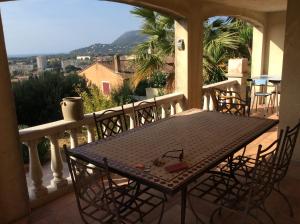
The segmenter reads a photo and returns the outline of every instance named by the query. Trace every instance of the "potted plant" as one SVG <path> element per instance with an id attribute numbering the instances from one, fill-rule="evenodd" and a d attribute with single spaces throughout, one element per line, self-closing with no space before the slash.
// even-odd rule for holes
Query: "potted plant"
<path id="1" fill-rule="evenodd" d="M 148 81 L 148 88 L 146 88 L 146 94 L 147 98 L 152 98 L 156 96 L 163 95 L 163 90 L 166 84 L 166 80 L 167 76 L 165 73 L 161 72 L 158 71 L 153 74 Z"/>

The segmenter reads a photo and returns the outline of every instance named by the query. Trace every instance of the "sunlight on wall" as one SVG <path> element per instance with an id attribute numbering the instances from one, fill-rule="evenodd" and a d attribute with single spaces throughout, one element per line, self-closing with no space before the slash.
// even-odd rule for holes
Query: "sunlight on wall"
<path id="1" fill-rule="evenodd" d="M 283 54 L 283 50 L 271 40 L 270 39 L 269 48 L 269 57 L 268 62 L 269 60 L 268 67 L 268 73 L 269 75 L 281 78 L 282 72 Z"/>

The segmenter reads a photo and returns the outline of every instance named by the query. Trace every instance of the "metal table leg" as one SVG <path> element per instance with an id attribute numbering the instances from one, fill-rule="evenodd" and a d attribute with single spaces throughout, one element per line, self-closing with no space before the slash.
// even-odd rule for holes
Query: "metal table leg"
<path id="1" fill-rule="evenodd" d="M 279 113 L 279 109 L 278 94 L 278 85 L 280 84 L 276 83 L 275 86 L 275 94 L 276 108 L 276 114 L 278 117 Z"/>
<path id="2" fill-rule="evenodd" d="M 181 224 L 185 224 L 186 210 L 186 203 L 187 191 L 187 187 L 184 187 L 181 192 Z"/>

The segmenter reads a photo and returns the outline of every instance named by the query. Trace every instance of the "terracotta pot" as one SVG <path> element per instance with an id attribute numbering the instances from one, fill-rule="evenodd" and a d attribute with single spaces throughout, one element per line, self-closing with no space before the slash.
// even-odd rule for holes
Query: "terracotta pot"
<path id="1" fill-rule="evenodd" d="M 83 107 L 83 102 L 81 97 L 66 97 L 65 99 L 64 97 L 61 103 L 61 106 L 64 119 L 64 120 L 68 121 L 81 120 L 84 118 Z"/>

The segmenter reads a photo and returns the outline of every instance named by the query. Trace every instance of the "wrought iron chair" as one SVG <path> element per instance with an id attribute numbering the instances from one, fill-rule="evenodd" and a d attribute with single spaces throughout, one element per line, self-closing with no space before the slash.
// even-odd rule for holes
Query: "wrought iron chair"
<path id="1" fill-rule="evenodd" d="M 156 98 L 155 100 L 155 97 L 153 101 L 143 101 L 136 104 L 133 102 L 134 115 L 135 119 L 135 125 L 138 126 L 142 126 L 146 124 L 152 123 L 158 120 L 158 116 Z"/>
<path id="2" fill-rule="evenodd" d="M 193 212 L 200 222 L 204 223 L 200 218 L 191 201 L 191 197 L 199 198 L 214 204 L 217 205 L 217 209 L 214 210 L 211 215 L 210 222 L 213 222 L 214 217 L 217 213 L 221 214 L 221 210 L 225 208 L 248 215 L 258 221 L 258 218 L 253 211 L 256 210 L 262 211 L 273 223 L 276 223 L 266 209 L 264 203 L 271 193 L 274 185 L 274 172 L 273 172 L 278 154 L 281 140 L 282 140 L 282 130 L 279 137 L 279 138 L 270 145 L 264 149 L 259 145 L 257 154 L 251 167 L 246 165 L 241 159 L 238 167 L 233 174 L 232 172 L 217 171 L 210 173 L 202 180 L 198 181 L 189 191 L 189 201 Z"/>
<path id="3" fill-rule="evenodd" d="M 274 181 L 273 190 L 276 192 L 284 199 L 288 206 L 291 218 L 294 215 L 292 207 L 288 199 L 282 191 L 281 192 L 280 185 L 281 181 L 283 180 L 287 173 L 292 157 L 296 143 L 300 128 L 300 119 L 298 123 L 294 128 L 287 127 L 284 133 L 282 143 L 280 147 L 279 154 L 277 158 L 273 173 L 274 173 L 274 177 L 273 183 Z M 243 166 L 252 167 L 255 162 L 254 158 L 243 156 L 245 157 L 240 156 L 235 158 L 232 162 L 232 167 L 230 168 L 234 171 L 239 169 L 239 164 L 243 163 Z M 228 166 L 226 169 L 229 170 Z"/>
<path id="4" fill-rule="evenodd" d="M 287 127 L 284 136 L 283 141 L 278 159 L 275 170 L 275 183 L 273 190 L 280 194 L 282 197 L 286 202 L 289 208 L 290 212 L 290 217 L 294 215 L 292 207 L 288 199 L 282 191 L 281 192 L 280 185 L 281 181 L 283 180 L 287 173 L 292 157 L 297 140 L 299 134 L 300 126 L 300 120 L 299 120 L 297 125 L 293 128 Z"/>
<path id="5" fill-rule="evenodd" d="M 127 124 L 126 121 L 126 116 L 123 107 L 123 105 L 121 110 L 110 110 L 112 109 L 107 110 L 100 114 L 97 114 L 93 113 L 93 115 L 97 132 L 98 138 L 99 139 L 103 139 L 108 137 L 113 136 L 128 130 Z"/>
<path id="6" fill-rule="evenodd" d="M 251 99 L 248 94 L 249 90 L 249 87 L 247 87 L 246 92 L 246 99 L 242 99 L 239 93 L 234 91 L 223 90 L 221 89 L 215 88 L 211 91 L 213 91 L 213 98 L 216 110 L 217 111 L 219 112 L 242 116 L 249 116 L 250 114 L 250 103 Z"/>
<path id="7" fill-rule="evenodd" d="M 101 168 L 89 163 L 87 159 L 75 154 L 64 146 L 64 149 L 68 165 L 72 180 L 79 212 L 84 223 L 116 223 L 120 224 L 137 223 L 143 223 L 144 217 L 153 211 L 157 207 L 161 206 L 161 211 L 158 223 L 161 223 L 164 210 L 164 199 L 150 192 L 149 193 L 149 188 L 141 189 L 136 189 L 136 187 L 124 186 L 120 186 L 114 183 L 108 169 L 108 162 L 104 157 L 103 162 L 104 166 Z"/>

